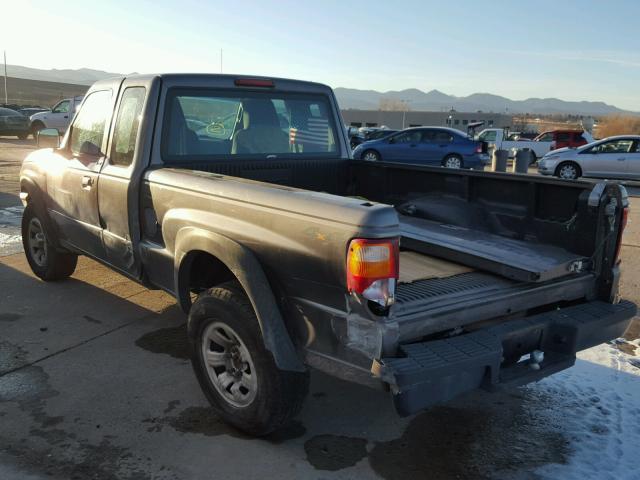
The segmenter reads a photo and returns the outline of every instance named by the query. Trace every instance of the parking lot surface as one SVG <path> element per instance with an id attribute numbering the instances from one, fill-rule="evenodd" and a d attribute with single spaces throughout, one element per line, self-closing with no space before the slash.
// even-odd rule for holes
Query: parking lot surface
<path id="1" fill-rule="evenodd" d="M 478 392 L 406 419 L 397 418 L 388 395 L 313 372 L 311 390 L 304 408 L 292 426 L 265 439 L 250 439 L 222 423 L 209 407 L 195 380 L 186 352 L 185 317 L 166 293 L 148 290 L 84 257 L 70 281 L 44 284 L 30 272 L 19 243 L 20 208 L 17 178 L 20 161 L 33 147 L 29 141 L 20 142 L 0 137 L 0 426 L 0 479 L 78 479 L 299 478 L 468 479 L 489 478 L 638 479 L 637 450 L 640 441 L 640 322 L 636 321 L 624 339 L 583 352 L 575 367 L 533 385 L 494 394 Z M 640 303 L 640 198 L 632 198 L 632 212 L 622 251 L 624 269 L 622 291 L 625 297 Z"/>

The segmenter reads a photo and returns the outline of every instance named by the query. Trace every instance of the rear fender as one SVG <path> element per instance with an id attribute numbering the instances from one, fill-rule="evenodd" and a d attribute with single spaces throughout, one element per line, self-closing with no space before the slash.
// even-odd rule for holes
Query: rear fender
<path id="1" fill-rule="evenodd" d="M 257 317 L 261 330 L 265 346 L 273 355 L 278 369 L 292 371 L 304 371 L 305 368 L 296 351 L 288 332 L 267 278 L 259 262 L 250 250 L 227 237 L 216 233 L 192 227 L 184 227 L 178 231 L 175 244 L 175 255 L 174 282 L 181 306 L 188 307 L 189 295 L 188 288 L 184 288 L 185 275 L 181 273 L 181 264 L 187 254 L 194 250 L 207 252 L 218 259 L 232 272 L 243 288 L 251 302 Z"/>

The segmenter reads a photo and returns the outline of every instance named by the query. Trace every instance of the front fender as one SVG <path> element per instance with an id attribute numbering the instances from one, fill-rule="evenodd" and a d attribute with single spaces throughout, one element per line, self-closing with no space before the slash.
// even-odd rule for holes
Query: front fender
<path id="1" fill-rule="evenodd" d="M 261 329 L 265 346 L 273 355 L 277 366 L 282 370 L 297 371 L 304 371 L 305 368 L 298 355 L 287 331 L 285 324 L 266 276 L 260 264 L 255 256 L 250 250 L 231 239 L 220 234 L 193 227 L 184 227 L 177 232 L 175 244 L 174 284 L 178 292 L 182 292 L 181 284 L 184 280 L 180 274 L 180 267 L 186 255 L 192 251 L 203 251 L 212 255 L 226 265 L 243 287 L 252 304 Z M 180 293 L 179 298 L 181 305 L 189 299 L 180 298 Z"/>

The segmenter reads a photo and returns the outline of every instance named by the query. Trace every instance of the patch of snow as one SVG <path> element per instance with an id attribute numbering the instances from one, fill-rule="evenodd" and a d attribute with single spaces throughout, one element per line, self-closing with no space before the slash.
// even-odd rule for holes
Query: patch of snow
<path id="1" fill-rule="evenodd" d="M 0 209 L 0 256 L 4 256 L 22 252 L 22 241 L 20 229 L 20 226 L 22 215 L 24 208 L 21 206 L 15 206 L 2 209 Z"/>
<path id="2" fill-rule="evenodd" d="M 640 362 L 637 357 L 629 356 L 606 343 L 580 353 L 574 367 L 550 377 L 529 388 L 553 399 L 546 414 L 548 421 L 560 427 L 569 440 L 572 453 L 567 464 L 552 464 L 537 469 L 536 474 L 545 479 L 582 480 L 587 479 L 610 480 L 640 480 L 640 469 L 638 461 L 640 442 Z"/>

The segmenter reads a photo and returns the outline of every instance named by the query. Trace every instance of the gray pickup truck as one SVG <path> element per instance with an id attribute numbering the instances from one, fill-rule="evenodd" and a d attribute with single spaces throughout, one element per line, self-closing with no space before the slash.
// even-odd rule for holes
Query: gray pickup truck
<path id="1" fill-rule="evenodd" d="M 300 409 L 308 389 L 308 366 L 348 380 L 389 391 L 399 415 L 408 415 L 476 388 L 494 389 L 533 381 L 573 365 L 578 351 L 621 336 L 636 312 L 636 305 L 618 298 L 619 249 L 628 207 L 625 189 L 615 184 L 557 180 L 537 177 L 353 160 L 334 94 L 328 86 L 284 79 L 172 74 L 109 79 L 92 85 L 65 136 L 52 148 L 37 150 L 25 159 L 21 172 L 21 197 L 26 207 L 22 227 L 26 257 L 35 274 L 45 281 L 62 280 L 73 273 L 79 255 L 88 255 L 145 286 L 170 292 L 188 315 L 187 327 L 195 373 L 211 404 L 226 421 L 251 434 L 263 435 L 282 426 Z M 40 142 L 53 133 L 43 129 Z"/>

